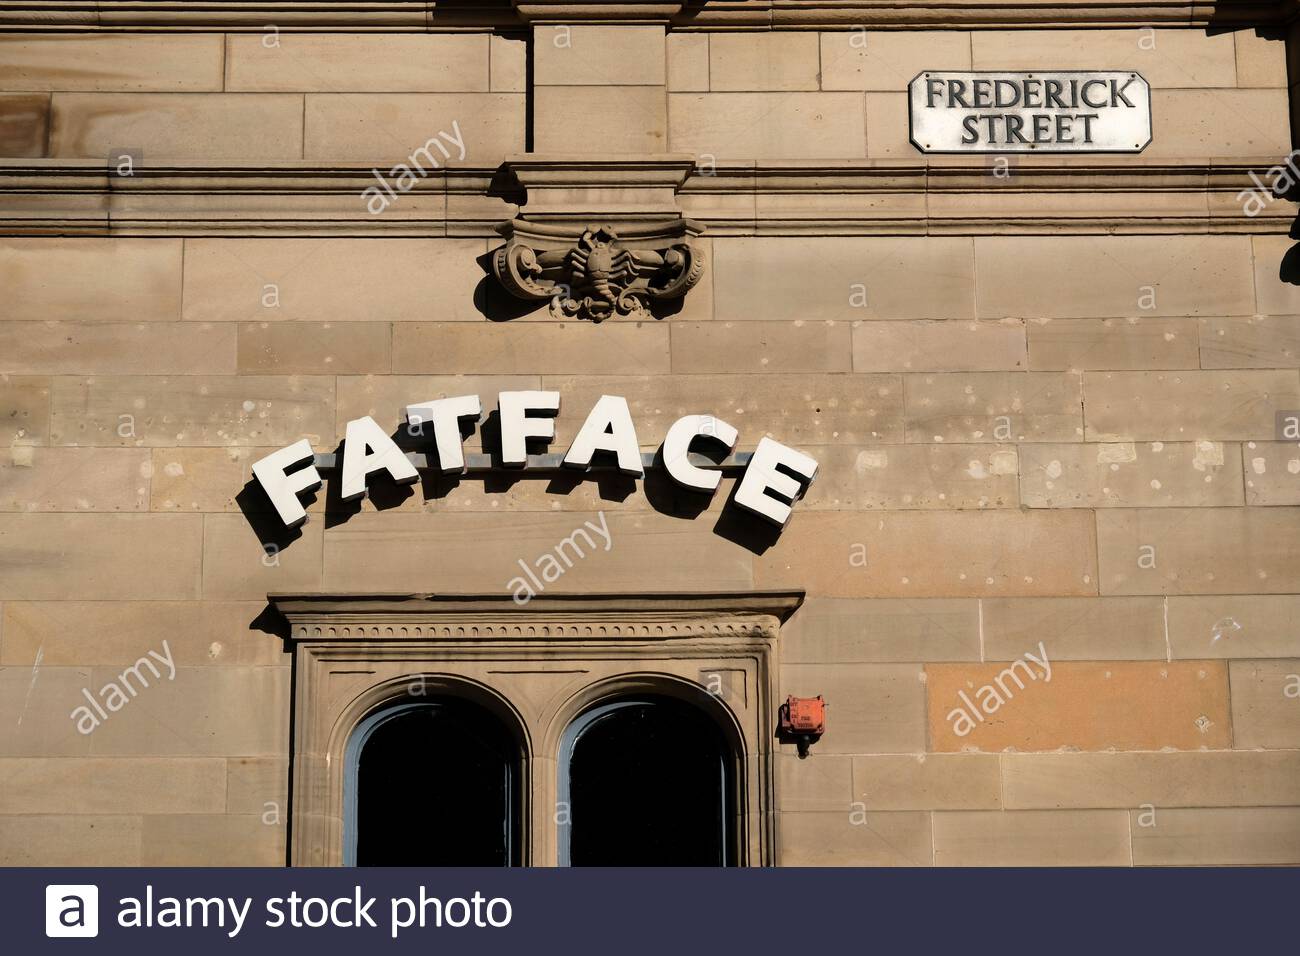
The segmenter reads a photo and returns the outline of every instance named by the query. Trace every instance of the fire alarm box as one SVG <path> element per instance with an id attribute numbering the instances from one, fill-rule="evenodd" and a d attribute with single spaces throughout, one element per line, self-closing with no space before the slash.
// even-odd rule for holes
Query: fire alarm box
<path id="1" fill-rule="evenodd" d="M 781 713 L 782 731 L 792 735 L 814 735 L 819 736 L 825 732 L 825 702 L 820 695 L 814 698 L 802 698 L 788 696 Z"/>

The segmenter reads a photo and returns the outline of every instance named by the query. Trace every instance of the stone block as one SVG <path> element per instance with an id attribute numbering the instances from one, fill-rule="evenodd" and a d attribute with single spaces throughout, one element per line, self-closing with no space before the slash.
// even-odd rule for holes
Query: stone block
<path id="1" fill-rule="evenodd" d="M 1103 594 L 1261 594 L 1293 593 L 1300 589 L 1300 555 L 1294 547 L 1300 530 L 1300 508 L 1166 508 L 1162 509 L 1105 510 L 1096 512 L 1100 587 Z"/>
<path id="2" fill-rule="evenodd" d="M 524 93 L 527 89 L 527 41 L 521 38 L 503 36 L 493 33 L 489 38 L 490 72 L 490 89 L 494 92 L 505 92 Z"/>
<path id="3" fill-rule="evenodd" d="M 178 375 L 226 374 L 235 372 L 235 330 L 231 326 L 206 323 L 115 323 L 88 321 L 48 322 L 0 322 L 0 354 L 4 354 L 6 367 L 14 373 L 80 375 L 111 374 L 151 374 Z"/>
<path id="4" fill-rule="evenodd" d="M 534 83 L 539 86 L 663 86 L 665 82 L 665 28 L 653 25 L 565 25 L 539 26 L 534 29 Z"/>
<path id="5" fill-rule="evenodd" d="M 1257 310 L 1249 310 L 1267 316 L 1294 316 L 1300 313 L 1300 292 L 1294 267 L 1287 257 L 1295 247 L 1295 241 L 1284 235 L 1252 236 L 1254 278 L 1258 305 Z M 1279 162 L 1286 153 L 1284 149 L 1277 157 Z"/>
<path id="6" fill-rule="evenodd" d="M 933 816 L 935 864 L 941 866 L 1128 866 L 1130 861 L 1128 813 L 1115 811 L 1008 812 L 968 811 L 935 812 Z"/>
<path id="7" fill-rule="evenodd" d="M 303 97 L 289 94 L 149 93 L 53 93 L 49 156 L 64 159 L 108 159 L 118 150 L 140 150 L 145 166 L 162 162 L 265 161 L 269 162 L 303 159 Z"/>
<path id="8" fill-rule="evenodd" d="M 152 867 L 279 867 L 285 865 L 287 830 L 285 826 L 267 826 L 259 815 L 187 814 L 144 816 L 141 826 L 141 865 Z"/>
<path id="9" fill-rule="evenodd" d="M 8 601 L 3 605 L 3 641 L 0 645 L 0 662 L 8 667 L 31 667 L 39 654 L 44 665 L 74 667 L 83 670 L 92 666 L 120 666 L 134 663 L 151 648 L 160 649 L 165 639 L 176 664 L 183 667 L 228 665 L 243 666 L 288 664 L 281 639 L 253 626 L 267 605 L 264 598 L 247 602 L 189 601 L 101 601 L 65 600 L 44 602 Z"/>
<path id="10" fill-rule="evenodd" d="M 50 381 L 49 377 L 22 377 L 0 373 L 0 443 L 11 446 L 11 454 L 20 455 L 17 446 L 45 445 L 49 442 Z"/>
<path id="11" fill-rule="evenodd" d="M 383 170 L 409 163 L 411 154 L 438 136 L 451 155 L 447 157 L 433 145 L 428 148 L 436 162 L 463 162 L 494 167 L 510 154 L 524 152 L 525 96 L 513 93 L 307 93 L 306 97 L 303 159 L 375 163 Z M 421 156 L 422 165 L 429 162 Z"/>
<path id="12" fill-rule="evenodd" d="M 991 372 L 981 373 L 912 374 L 905 377 L 907 442 L 1075 442 L 1083 436 L 1083 414 L 1080 376 L 1070 373 L 1026 372 Z"/>
<path id="13" fill-rule="evenodd" d="M 1233 506 L 1243 504 L 1243 486 L 1238 477 L 1241 448 L 1237 443 L 1199 442 L 1153 442 L 1028 444 L 1021 447 L 1020 493 L 1022 505 L 1036 508 L 1089 507 Z"/>
<path id="14" fill-rule="evenodd" d="M 1274 36 L 1263 36 L 1262 30 L 1246 28 L 1232 33 L 1236 48 L 1236 85 L 1243 88 L 1262 87 L 1284 89 L 1288 84 L 1285 41 Z"/>
<path id="15" fill-rule="evenodd" d="M 775 754 L 777 810 L 788 812 L 847 812 L 853 799 L 853 757 L 820 753 L 820 748 L 814 748 L 805 760 L 791 754 Z"/>
<path id="16" fill-rule="evenodd" d="M 227 762 L 227 811 L 234 814 L 258 814 L 268 826 L 277 821 L 282 824 L 287 823 L 289 776 L 288 758 L 274 757 L 232 757 Z"/>
<path id="17" fill-rule="evenodd" d="M 867 157 L 872 160 L 883 159 L 895 159 L 915 162 L 920 154 L 910 139 L 910 126 L 908 97 L 906 93 L 872 93 L 865 93 L 867 133 Z"/>
<path id="18" fill-rule="evenodd" d="M 1293 625 L 1300 616 L 1300 595 L 1212 595 L 1168 598 L 1168 626 L 1171 651 L 1173 659 L 1300 657 L 1300 630 Z"/>
<path id="19" fill-rule="evenodd" d="M 25 756 L 55 758 L 69 758 L 91 754 L 92 739 L 79 732 L 72 716 L 77 707 L 87 703 L 82 690 L 100 686 L 93 684 L 89 668 L 65 667 L 47 667 L 43 665 L 0 670 L 0 757 Z"/>
<path id="20" fill-rule="evenodd" d="M 1160 598 L 1143 597 L 1089 598 L 989 598 L 980 602 L 984 659 L 991 661 L 1011 661 L 1036 648 L 1040 639 L 1049 645 L 1052 659 L 1082 661 L 1165 660 L 1167 653 L 1164 618 L 1164 603 Z"/>
<path id="21" fill-rule="evenodd" d="M 221 813 L 225 805 L 225 760 L 213 758 L 142 757 L 138 758 L 91 757 L 60 759 L 22 758 L 0 758 L 0 777 L 6 784 L 0 791 L 0 814 L 186 814 Z"/>
<path id="22" fill-rule="evenodd" d="M 564 323 L 481 323 L 469 325 L 430 323 L 396 323 L 393 329 L 393 372 L 401 373 L 462 374 L 607 374 L 650 375 L 668 373 L 670 366 L 669 326 L 649 321 L 599 324 L 575 321 Z"/>
<path id="23" fill-rule="evenodd" d="M 1017 453 L 1013 445 L 935 445 L 826 446 L 803 449 L 819 462 L 819 475 L 800 505 L 803 510 L 894 510 L 1014 508 L 1018 506 Z"/>
<path id="24" fill-rule="evenodd" d="M 4 319 L 36 321 L 58 320 L 132 322 L 176 320 L 180 313 L 182 248 L 180 239 L 26 238 L 0 239 L 0 285 L 7 291 Z"/>
<path id="25" fill-rule="evenodd" d="M 0 88 L 9 91 L 163 92 L 170 93 L 220 92 L 222 88 L 223 36 L 219 34 L 119 34 L 106 32 L 81 34 L 9 34 L 0 39 Z M 249 38 L 260 43 L 261 36 Z"/>
<path id="26" fill-rule="evenodd" d="M 1157 808 L 1157 825 L 1160 808 L 1243 805 L 1293 805 L 1300 801 L 1300 754 L 1290 752 L 1220 751 L 1216 752 L 1002 755 L 1003 793 L 1007 808 L 1136 808 L 1145 803 Z"/>
<path id="27" fill-rule="evenodd" d="M 1300 863 L 1300 807 L 1250 808 L 1158 809 L 1153 816 L 1144 810 L 1132 810 L 1132 848 L 1135 865 L 1148 866 L 1294 866 Z"/>
<path id="28" fill-rule="evenodd" d="M 1240 368 L 1300 368 L 1300 315 L 1257 315 L 1210 318 L 1200 318 L 1200 366 L 1207 369 Z"/>
<path id="29" fill-rule="evenodd" d="M 1087 441 L 1103 442 L 1201 440 L 1222 441 L 1249 439 L 1271 440 L 1276 436 L 1276 412 L 1300 410 L 1300 375 L 1295 371 L 1244 370 L 1240 371 L 1092 372 L 1083 374 L 1084 411 Z"/>
<path id="30" fill-rule="evenodd" d="M 1250 243 L 1247 236 L 1034 236 L 978 236 L 974 241 L 979 287 L 979 316 L 984 318 L 1025 317 L 1032 319 L 1054 318 L 1179 317 L 1207 315 L 1244 315 L 1256 312 Z"/>
<path id="31" fill-rule="evenodd" d="M 710 89 L 710 55 L 709 51 L 711 35 L 707 33 L 688 33 L 674 32 L 667 35 L 666 58 L 666 81 L 668 91 L 689 92 L 704 92 Z"/>
<path id="32" fill-rule="evenodd" d="M 1300 659 L 1264 661 L 1231 661 L 1230 670 L 1234 740 L 1235 747 L 1246 749 L 1283 749 L 1300 750 Z"/>
<path id="33" fill-rule="evenodd" d="M 877 755 L 853 757 L 853 788 L 856 797 L 862 800 L 868 810 L 995 810 L 1001 807 L 999 758 L 994 755 L 915 754 L 911 755 Z"/>
<path id="34" fill-rule="evenodd" d="M 0 865 L 8 867 L 119 867 L 140 865 L 141 820 L 139 816 L 117 815 L 19 815 L 0 817 Z"/>
<path id="35" fill-rule="evenodd" d="M 1159 118 L 1158 131 L 1144 155 L 1151 158 L 1181 158 L 1206 156 L 1230 158 L 1285 157 L 1291 150 L 1288 95 L 1285 89 L 1158 90 L 1152 92 L 1152 113 Z"/>
<path id="36" fill-rule="evenodd" d="M 385 373 L 391 369 L 391 324 L 377 322 L 245 322 L 238 326 L 238 370 L 240 374 L 344 374 Z"/>
<path id="37" fill-rule="evenodd" d="M 49 124 L 50 98 L 49 94 L 29 93 L 0 94 L 0 158 L 39 158 L 45 155 Z"/>
<path id="38" fill-rule="evenodd" d="M 841 812 L 781 813 L 778 819 L 781 844 L 780 866 L 929 866 L 932 860 L 930 815 L 922 812 L 885 812 L 855 813 L 851 820 L 849 808 Z"/>
<path id="39" fill-rule="evenodd" d="M 815 32 L 784 32 L 744 33 L 715 32 L 709 35 L 709 66 L 710 90 L 726 92 L 749 91 L 771 92 L 782 91 L 810 91 L 818 89 L 820 68 L 818 36 Z"/>
<path id="40" fill-rule="evenodd" d="M 1020 321 L 1008 320 L 999 322 L 920 321 L 916 322 L 875 321 L 855 323 L 853 327 L 853 368 L 859 372 L 990 371 L 1023 369 L 1027 367 L 1025 326 Z"/>
<path id="41" fill-rule="evenodd" d="M 756 583 L 760 587 L 799 587 L 818 597 L 931 597 L 1083 595 L 1096 593 L 1092 515 L 1085 512 L 958 511 L 954 512 L 911 511 L 870 514 L 797 512 L 776 546 L 755 560 Z"/>
<path id="42" fill-rule="evenodd" d="M 332 377 L 252 376 L 116 376 L 101 378 L 60 377 L 54 380 L 51 419 L 51 440 L 54 444 L 143 446 L 152 447 L 234 445 L 279 447 L 307 437 L 319 450 L 333 450 L 333 381 Z"/>
<path id="43" fill-rule="evenodd" d="M 783 660 L 788 663 L 900 663 L 936 660 L 979 660 L 980 627 L 978 602 L 970 599 L 852 599 L 810 597 L 782 628 L 780 639 Z"/>
<path id="44" fill-rule="evenodd" d="M 845 322 L 795 320 L 762 322 L 674 322 L 671 326 L 672 370 L 676 373 L 773 372 L 853 372 L 853 354 L 850 324 Z"/>
<path id="45" fill-rule="evenodd" d="M 665 152 L 669 127 L 665 92 L 662 86 L 539 86 L 535 86 L 534 107 L 538 119 L 535 135 L 535 147 L 538 152 L 565 153 L 574 150 L 573 117 L 580 116 L 595 129 L 600 129 L 599 153 L 640 154 Z"/>
<path id="46" fill-rule="evenodd" d="M 33 512 L 148 511 L 151 468 L 148 450 L 105 448 L 53 448 L 16 445 L 0 461 L 0 511 Z"/>
<path id="47" fill-rule="evenodd" d="M 860 159 L 866 156 L 865 112 L 861 94 L 836 92 L 712 93 L 668 93 L 669 151 L 719 158 L 772 159 Z"/>
<path id="48" fill-rule="evenodd" d="M 184 319 L 204 321 L 252 321 L 303 320 L 321 322 L 482 321 L 482 316 L 473 303 L 475 285 L 484 280 L 484 270 L 475 260 L 487 251 L 482 239 L 231 239 L 190 239 L 186 241 Z M 385 281 L 389 274 L 401 277 L 401 281 Z"/>
<path id="49" fill-rule="evenodd" d="M 173 680 L 166 665 L 157 665 L 162 675 L 156 682 L 147 668 L 144 672 L 151 685 L 139 689 L 128 705 L 111 714 L 89 735 L 96 755 L 157 756 L 206 756 L 287 755 L 290 738 L 290 668 L 287 664 L 276 667 L 207 666 L 177 667 Z M 103 701 L 102 688 L 113 682 L 122 685 L 119 668 L 97 667 L 92 669 L 87 685 Z M 85 701 L 73 697 L 68 708 Z"/>
<path id="50" fill-rule="evenodd" d="M 232 92 L 486 92 L 489 87 L 489 37 L 484 34 L 463 33 L 441 34 L 280 34 L 275 45 L 266 45 L 262 33 L 228 34 L 226 61 L 226 90 Z"/>
<path id="51" fill-rule="evenodd" d="M 1268 506 L 1287 505 L 1300 505 L 1300 442 L 1247 442 L 1243 447 L 1243 463 L 1245 478 L 1245 500 L 1247 504 Z"/>
<path id="52" fill-rule="evenodd" d="M 202 519 L 197 516 L 126 514 L 0 514 L 0 593 L 2 599 L 46 600 L 77 599 L 82 600 L 193 599 L 198 597 Z"/>
<path id="53" fill-rule="evenodd" d="M 1028 323 L 1029 367 L 1036 370 L 1079 370 L 1092 369 L 1117 370 L 1194 369 L 1200 366 L 1196 320 L 1179 318 L 1131 318 L 1122 319 L 1055 319 L 1033 320 Z"/>
<path id="54" fill-rule="evenodd" d="M 975 290 L 969 239 L 958 237 L 823 238 L 819 237 L 759 238 L 715 240 L 713 269 L 716 319 L 729 320 L 762 320 L 773 316 L 804 320 L 827 319 L 850 320 L 886 318 L 915 319 L 972 319 Z"/>
<path id="55" fill-rule="evenodd" d="M 1224 748 L 1232 745 L 1227 666 L 1221 662 L 1084 662 L 1054 661 L 1055 634 L 1039 634 L 1039 640 L 1021 650 L 1013 664 L 929 664 L 925 665 L 931 749 L 940 752 L 1046 751 L 1067 748 L 1083 751 Z M 1027 653 L 1041 660 L 1045 651 L 1051 670 L 1022 656 Z"/>

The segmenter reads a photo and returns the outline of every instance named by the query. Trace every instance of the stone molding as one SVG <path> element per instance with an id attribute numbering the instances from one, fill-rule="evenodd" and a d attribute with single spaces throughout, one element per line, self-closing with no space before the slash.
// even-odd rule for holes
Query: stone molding
<path id="1" fill-rule="evenodd" d="M 653 692 L 681 697 L 712 713 L 733 742 L 744 820 L 740 843 L 742 865 L 773 865 L 777 859 L 774 784 L 779 628 L 803 601 L 802 591 L 732 593 L 658 594 L 545 594 L 520 607 L 507 593 L 487 595 L 271 595 L 270 603 L 287 621 L 295 671 L 291 864 L 299 867 L 342 864 L 346 833 L 344 787 L 347 744 L 358 724 L 376 710 L 412 699 L 410 688 L 418 682 L 420 696 L 448 693 L 472 699 L 496 714 L 522 743 L 524 865 L 555 865 L 558 854 L 554 813 L 560 740 L 571 721 L 589 708 L 618 695 Z M 722 691 L 705 690 L 703 675 L 720 679 Z"/>
<path id="2" fill-rule="evenodd" d="M 282 31 L 430 32 L 524 28 L 530 24 L 552 22 L 667 22 L 675 29 L 925 29 L 1088 28 L 1129 26 L 1236 27 L 1281 25 L 1297 19 L 1295 0 L 1152 0 L 1046 4 L 1027 0 L 996 0 L 976 6 L 962 0 L 910 0 L 904 3 L 882 3 L 878 0 L 629 0 L 621 2 L 582 2 L 578 0 L 372 0 L 354 3 L 330 3 L 317 0 L 265 0 L 188 3 L 169 0 L 0 0 L 0 30 L 65 31 L 130 31 L 175 30 L 262 31 L 272 24 Z"/>
<path id="3" fill-rule="evenodd" d="M 1251 173 L 1262 178 L 1282 157 L 1251 161 L 1057 160 L 1035 157 L 1018 162 L 1010 179 L 996 180 L 987 162 L 959 157 L 938 157 L 929 162 L 881 161 L 721 165 L 709 175 L 682 170 L 680 187 L 661 183 L 658 170 L 637 188 L 640 214 L 624 203 L 615 218 L 612 206 L 561 213 L 563 190 L 557 187 L 550 215 L 540 199 L 530 201 L 530 220 L 572 226 L 574 240 L 593 219 L 621 230 L 686 218 L 713 236 L 832 234 L 836 235 L 1165 234 L 1224 233 L 1285 234 L 1300 208 L 1287 199 L 1273 202 L 1258 217 L 1247 216 L 1237 195 L 1257 187 Z M 0 160 L 0 235 L 427 237 L 496 238 L 500 224 L 516 217 L 524 190 L 497 169 L 454 167 L 421 181 L 382 217 L 370 216 L 360 195 L 374 180 L 369 167 L 296 163 L 262 166 L 147 167 L 128 179 L 110 176 L 101 161 Z"/>

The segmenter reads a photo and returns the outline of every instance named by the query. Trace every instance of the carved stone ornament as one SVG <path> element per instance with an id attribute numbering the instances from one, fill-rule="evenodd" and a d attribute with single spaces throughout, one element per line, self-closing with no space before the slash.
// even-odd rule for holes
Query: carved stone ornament
<path id="1" fill-rule="evenodd" d="M 491 268 L 504 289 L 523 300 L 550 300 L 550 312 L 554 318 L 577 317 L 599 322 L 614 316 L 636 319 L 652 318 L 651 301 L 680 299 L 701 279 L 706 265 L 704 252 L 690 241 L 704 230 L 691 220 L 679 218 L 664 225 L 635 226 L 621 230 L 602 224 L 589 225 L 577 236 L 571 228 L 515 219 L 497 228 L 509 241 L 495 252 Z"/>

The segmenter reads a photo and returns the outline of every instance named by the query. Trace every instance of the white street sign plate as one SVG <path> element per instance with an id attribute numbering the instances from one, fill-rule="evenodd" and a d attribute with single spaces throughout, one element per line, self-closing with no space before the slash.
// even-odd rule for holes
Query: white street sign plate
<path id="1" fill-rule="evenodd" d="M 1140 153 L 1152 140 L 1150 86 L 1143 77 L 1131 71 L 1067 71 L 1059 72 L 924 72 L 908 85 L 911 142 L 924 153 L 1024 153 L 1045 152 L 1100 153 Z"/>

